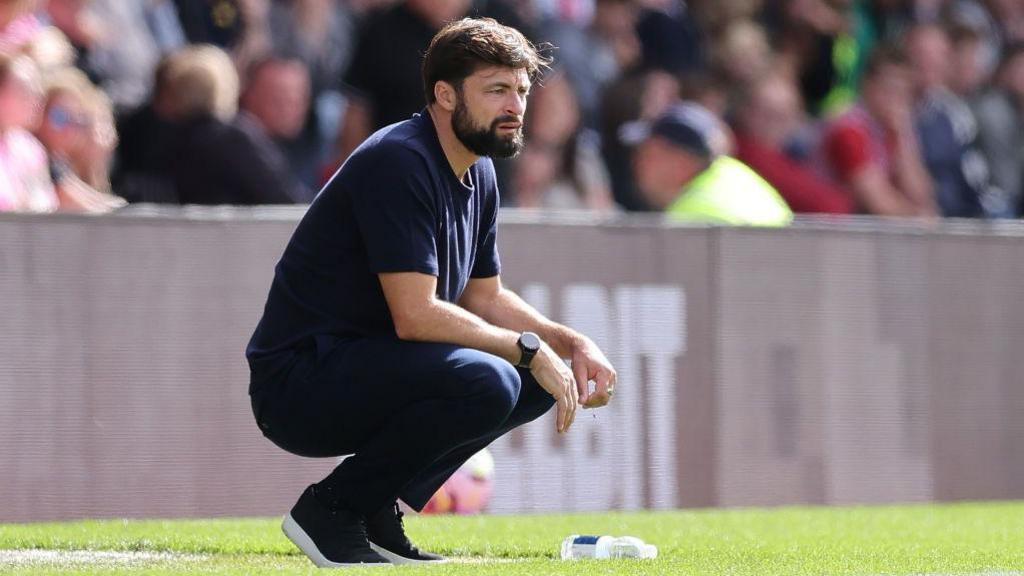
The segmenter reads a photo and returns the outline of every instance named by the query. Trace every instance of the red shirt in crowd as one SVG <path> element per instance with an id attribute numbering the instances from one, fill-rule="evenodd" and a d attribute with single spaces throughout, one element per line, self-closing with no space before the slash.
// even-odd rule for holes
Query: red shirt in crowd
<path id="1" fill-rule="evenodd" d="M 878 123 L 861 106 L 855 106 L 834 120 L 827 129 L 824 141 L 824 153 L 832 171 L 840 181 L 848 181 L 851 177 L 864 168 L 871 165 L 877 165 L 888 175 L 890 171 L 893 143 Z"/>
<path id="2" fill-rule="evenodd" d="M 775 187 L 794 212 L 803 213 L 823 213 L 848 214 L 855 211 L 855 205 L 850 196 L 842 189 L 793 160 L 777 149 L 763 144 L 756 139 L 742 134 L 736 134 L 736 157 L 755 171 Z"/>

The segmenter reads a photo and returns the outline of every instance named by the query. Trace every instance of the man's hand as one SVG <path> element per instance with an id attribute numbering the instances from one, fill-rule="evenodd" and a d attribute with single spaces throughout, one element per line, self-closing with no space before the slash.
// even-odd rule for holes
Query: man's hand
<path id="1" fill-rule="evenodd" d="M 588 338 L 583 338 L 573 346 L 571 361 L 572 367 L 578 389 L 578 397 L 584 408 L 595 408 L 607 405 L 614 393 L 617 380 L 617 373 L 600 349 Z M 593 395 L 589 390 L 589 380 L 594 380 L 596 385 Z"/>
<path id="2" fill-rule="evenodd" d="M 542 343 L 541 348 L 530 364 L 530 370 L 540 386 L 555 398 L 557 411 L 556 426 L 559 433 L 565 433 L 573 423 L 578 403 L 578 396 L 577 385 L 573 377 L 573 373 L 551 348 L 548 344 Z"/>

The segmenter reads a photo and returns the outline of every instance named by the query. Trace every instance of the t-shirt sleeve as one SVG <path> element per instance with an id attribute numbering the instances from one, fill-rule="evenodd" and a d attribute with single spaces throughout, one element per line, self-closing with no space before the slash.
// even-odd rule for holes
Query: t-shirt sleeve
<path id="1" fill-rule="evenodd" d="M 493 167 L 489 167 L 485 182 L 483 209 L 481 215 L 481 226 L 478 239 L 476 258 L 470 276 L 474 278 L 489 278 L 500 274 L 500 260 L 497 248 L 497 218 L 499 203 L 499 195 L 493 171 Z"/>
<path id="2" fill-rule="evenodd" d="M 369 267 L 372 273 L 400 272 L 418 272 L 436 276 L 438 272 L 436 241 L 437 209 L 424 158 L 401 146 L 392 146 L 378 151 L 371 157 L 363 158 L 359 164 L 359 178 L 352 182 L 347 182 L 354 212 L 367 253 Z"/>
<path id="3" fill-rule="evenodd" d="M 873 162 L 870 147 L 870 136 L 862 129 L 856 126 L 842 125 L 832 130 L 826 139 L 825 149 L 829 163 L 842 180 L 846 180 Z"/>

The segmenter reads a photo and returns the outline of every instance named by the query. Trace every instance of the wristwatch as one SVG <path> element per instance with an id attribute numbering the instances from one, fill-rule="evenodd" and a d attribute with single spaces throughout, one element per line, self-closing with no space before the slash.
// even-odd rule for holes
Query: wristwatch
<path id="1" fill-rule="evenodd" d="M 523 332 L 520 336 L 517 342 L 521 352 L 521 357 L 516 367 L 528 369 L 533 359 L 541 347 L 541 341 L 537 334 L 530 332 Z"/>

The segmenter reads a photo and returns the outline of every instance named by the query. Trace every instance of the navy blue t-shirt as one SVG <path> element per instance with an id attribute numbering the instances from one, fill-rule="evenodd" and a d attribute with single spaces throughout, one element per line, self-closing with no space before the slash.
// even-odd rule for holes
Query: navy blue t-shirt
<path id="1" fill-rule="evenodd" d="M 357 149 L 314 200 L 295 231 L 278 264 L 262 318 L 245 351 L 250 364 L 283 351 L 312 345 L 320 335 L 342 338 L 395 335 L 395 329 L 377 274 L 387 272 L 419 272 L 437 276 L 437 298 L 457 303 L 470 279 L 497 276 L 500 266 L 496 246 L 497 186 L 492 161 L 483 157 L 470 168 L 463 182 L 457 178 L 444 154 L 429 114 L 425 111 L 408 120 L 384 128 L 372 135 Z"/>

